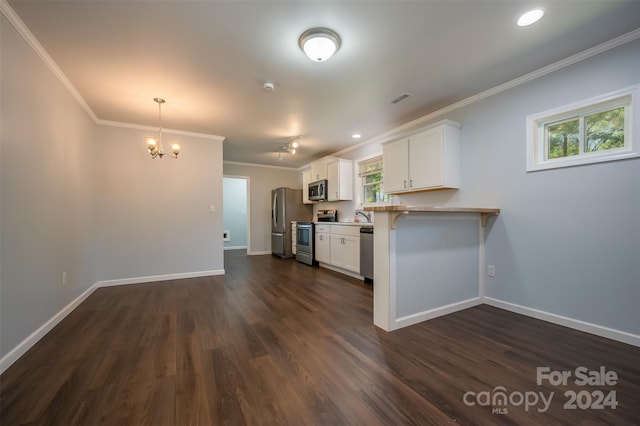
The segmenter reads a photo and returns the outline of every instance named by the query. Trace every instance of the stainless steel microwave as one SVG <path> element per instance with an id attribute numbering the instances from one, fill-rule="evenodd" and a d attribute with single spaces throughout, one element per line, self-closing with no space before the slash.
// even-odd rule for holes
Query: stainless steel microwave
<path id="1" fill-rule="evenodd" d="M 308 196 L 309 200 L 314 201 L 326 201 L 327 197 L 327 180 L 321 180 L 315 182 L 309 183 L 308 188 Z"/>

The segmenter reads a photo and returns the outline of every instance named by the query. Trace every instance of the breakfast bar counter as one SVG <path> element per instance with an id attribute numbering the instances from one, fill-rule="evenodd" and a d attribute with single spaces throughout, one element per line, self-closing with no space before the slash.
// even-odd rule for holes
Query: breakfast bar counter
<path id="1" fill-rule="evenodd" d="M 420 206 L 384 206 L 364 208 L 375 213 L 374 228 L 374 324 L 387 332 L 480 304 L 484 296 L 484 241 L 489 218 L 500 214 L 500 208 Z"/>

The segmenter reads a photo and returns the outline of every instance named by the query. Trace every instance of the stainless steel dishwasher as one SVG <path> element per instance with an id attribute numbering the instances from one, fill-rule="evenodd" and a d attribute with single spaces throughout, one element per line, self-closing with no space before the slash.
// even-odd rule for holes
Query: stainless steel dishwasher
<path id="1" fill-rule="evenodd" d="M 373 226 L 362 226 L 360 229 L 360 273 L 365 279 L 365 281 L 369 280 L 373 283 L 374 271 L 374 241 Z"/>

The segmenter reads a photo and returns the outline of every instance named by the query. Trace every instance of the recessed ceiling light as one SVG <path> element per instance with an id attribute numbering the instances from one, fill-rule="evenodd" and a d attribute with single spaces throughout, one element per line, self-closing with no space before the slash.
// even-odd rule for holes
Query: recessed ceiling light
<path id="1" fill-rule="evenodd" d="M 531 25 L 539 20 L 543 17 L 544 13 L 544 9 L 538 8 L 539 9 L 534 9 L 523 14 L 517 21 L 517 25 L 523 27 Z"/>
<path id="2" fill-rule="evenodd" d="M 357 139 L 361 138 L 363 136 L 359 133 L 354 133 L 352 136 L 352 138 Z"/>

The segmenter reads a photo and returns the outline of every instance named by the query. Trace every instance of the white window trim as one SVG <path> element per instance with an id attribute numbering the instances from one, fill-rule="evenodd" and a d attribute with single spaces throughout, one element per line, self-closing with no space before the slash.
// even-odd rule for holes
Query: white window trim
<path id="1" fill-rule="evenodd" d="M 527 116 L 526 123 L 527 164 L 525 169 L 529 172 L 604 162 L 628 159 L 640 157 L 640 141 L 633 139 L 640 136 L 640 85 L 635 85 L 630 87 L 532 115 Z M 580 114 L 588 113 L 589 109 L 595 109 L 602 104 L 611 102 L 613 106 L 617 99 L 622 99 L 628 97 L 632 98 L 625 117 L 625 147 L 621 148 L 582 154 L 565 158 L 547 159 L 545 153 L 546 147 L 544 139 L 544 131 L 540 131 L 544 124 L 555 120 L 559 120 Z"/>
<path id="2" fill-rule="evenodd" d="M 364 162 L 373 158 L 382 156 L 384 154 L 380 151 L 355 160 L 354 161 L 354 178 L 356 193 L 356 205 L 361 209 L 365 207 L 363 198 L 362 187 L 363 187 L 361 178 L 359 175 L 359 163 Z M 389 196 L 389 201 L 385 202 L 370 203 L 366 204 L 366 207 L 387 206 L 393 205 L 391 201 L 392 195 Z"/>

